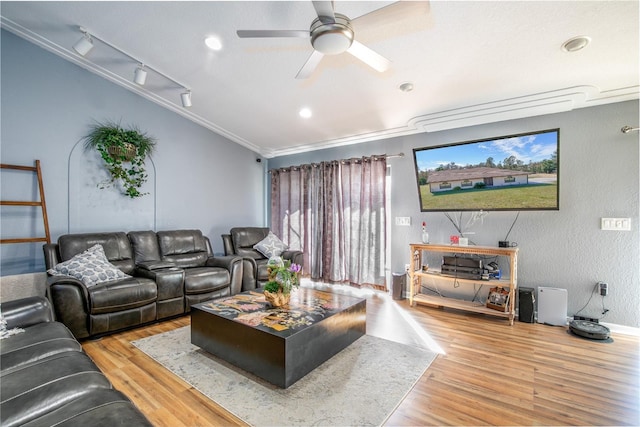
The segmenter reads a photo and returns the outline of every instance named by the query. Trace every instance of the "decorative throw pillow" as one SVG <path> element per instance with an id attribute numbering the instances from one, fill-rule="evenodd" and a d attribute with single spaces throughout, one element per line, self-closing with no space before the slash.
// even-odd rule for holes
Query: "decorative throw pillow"
<path id="1" fill-rule="evenodd" d="M 97 244 L 66 261 L 58 264 L 47 272 L 52 275 L 59 276 L 71 276 L 81 281 L 85 286 L 90 287 L 103 282 L 130 277 L 115 266 L 109 262 L 101 245 Z"/>
<path id="2" fill-rule="evenodd" d="M 252 247 L 257 250 L 266 257 L 268 258 L 280 256 L 284 250 L 288 249 L 288 246 L 281 241 L 276 235 L 269 231 L 269 234 L 261 241 Z"/>

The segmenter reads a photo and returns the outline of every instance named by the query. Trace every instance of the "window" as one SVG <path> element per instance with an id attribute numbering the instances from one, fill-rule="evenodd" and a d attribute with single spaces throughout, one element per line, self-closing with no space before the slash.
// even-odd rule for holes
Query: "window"
<path id="1" fill-rule="evenodd" d="M 472 187 L 473 185 L 472 181 L 468 180 L 464 180 L 463 182 L 462 180 L 461 187 L 463 188 L 468 187 Z"/>
<path id="2" fill-rule="evenodd" d="M 515 181 L 515 177 L 511 176 L 507 176 L 506 178 L 505 176 L 504 182 L 507 183 L 514 183 Z"/>
<path id="3" fill-rule="evenodd" d="M 442 190 L 447 189 L 451 189 L 451 183 L 447 182 L 444 182 L 439 184 L 439 189 Z"/>

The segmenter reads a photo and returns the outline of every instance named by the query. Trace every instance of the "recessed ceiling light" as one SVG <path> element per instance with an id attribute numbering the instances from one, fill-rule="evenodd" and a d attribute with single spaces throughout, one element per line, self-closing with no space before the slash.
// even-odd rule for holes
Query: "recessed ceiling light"
<path id="1" fill-rule="evenodd" d="M 587 36 L 577 36 L 568 40 L 562 44 L 562 49 L 566 52 L 575 52 L 580 50 L 586 47 L 590 42 L 591 38 Z"/>
<path id="2" fill-rule="evenodd" d="M 205 39 L 205 43 L 209 49 L 213 50 L 220 50 L 222 48 L 222 44 L 219 38 L 215 36 L 210 36 Z"/>
<path id="3" fill-rule="evenodd" d="M 300 117 L 305 118 L 310 118 L 312 115 L 312 111 L 308 108 L 302 108 L 299 112 Z"/>
<path id="4" fill-rule="evenodd" d="M 414 85 L 410 82 L 407 82 L 403 83 L 398 87 L 399 89 L 400 90 L 404 92 L 410 92 L 414 89 Z"/>

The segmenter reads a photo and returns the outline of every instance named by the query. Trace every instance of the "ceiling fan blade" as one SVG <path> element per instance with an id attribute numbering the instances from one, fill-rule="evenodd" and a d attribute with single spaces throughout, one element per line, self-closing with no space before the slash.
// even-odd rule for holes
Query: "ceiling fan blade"
<path id="1" fill-rule="evenodd" d="M 425 27 L 429 25 L 430 9 L 430 5 L 429 1 L 399 1 L 394 3 L 353 19 L 352 23 L 358 35 L 361 31 L 371 30 L 380 31 L 382 27 L 397 25 L 401 22 L 403 27 L 407 25 L 407 20 L 416 21 L 417 26 L 420 22 Z"/>
<path id="2" fill-rule="evenodd" d="M 310 30 L 237 30 L 237 35 L 241 38 L 275 38 L 279 37 L 292 38 L 310 38 Z"/>
<path id="3" fill-rule="evenodd" d="M 320 20 L 324 24 L 335 23 L 335 19 L 334 6 L 333 1 L 313 1 L 313 5 Z"/>
<path id="4" fill-rule="evenodd" d="M 324 55 L 324 54 L 318 51 L 314 50 L 313 52 L 296 76 L 296 79 L 305 79 L 309 77 L 313 72 L 319 64 Z"/>
<path id="5" fill-rule="evenodd" d="M 383 72 L 387 70 L 391 65 L 390 61 L 364 45 L 355 40 L 354 40 L 351 46 L 347 51 L 349 53 L 374 69 L 379 72 Z"/>

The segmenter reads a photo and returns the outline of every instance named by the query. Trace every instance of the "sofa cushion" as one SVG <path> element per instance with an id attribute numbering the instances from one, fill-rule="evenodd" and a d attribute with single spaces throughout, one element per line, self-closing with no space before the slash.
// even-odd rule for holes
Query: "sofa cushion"
<path id="1" fill-rule="evenodd" d="M 127 274 L 132 274 L 134 267 L 133 254 L 130 242 L 127 236 L 124 232 L 114 232 L 110 233 L 99 233 L 71 234 L 60 236 L 58 240 L 58 250 L 60 257 L 60 261 L 65 261 L 97 244 L 101 245 L 108 260 L 111 263 Z"/>
<path id="2" fill-rule="evenodd" d="M 157 298 L 157 287 L 155 282 L 150 279 L 138 277 L 130 277 L 128 278 L 115 281 L 105 282 L 89 288 L 89 310 L 91 314 L 101 314 L 127 310 L 139 307 L 155 302 Z"/>
<path id="3" fill-rule="evenodd" d="M 278 257 L 289 247 L 283 242 L 273 233 L 269 231 L 268 235 L 262 240 L 252 247 L 257 250 L 267 258 Z"/>
<path id="4" fill-rule="evenodd" d="M 195 294 L 211 292 L 223 288 L 228 287 L 230 282 L 230 275 L 228 270 L 216 267 L 199 267 L 185 270 L 185 294 Z"/>
<path id="5" fill-rule="evenodd" d="M 93 389 L 88 393 L 24 425 L 24 427 L 35 426 L 85 426 L 98 427 L 131 426 L 139 427 L 153 426 L 136 407 L 132 404 L 130 400 L 119 391 L 112 389 Z"/>
<path id="6" fill-rule="evenodd" d="M 155 231 L 136 231 L 134 232 L 129 232 L 127 235 L 131 243 L 134 255 L 134 260 L 136 265 L 143 263 L 157 262 L 161 260 L 160 250 L 157 237 Z"/>
<path id="7" fill-rule="evenodd" d="M 231 238 L 236 254 L 243 257 L 250 257 L 254 259 L 263 259 L 264 255 L 257 251 L 254 246 L 268 236 L 269 232 L 269 229 L 264 227 L 238 227 L 230 229 Z"/>
<path id="8" fill-rule="evenodd" d="M 55 355 L 19 369 L 6 373 L 2 372 L 2 383 L 0 401 L 0 424 L 4 427 L 22 425 L 68 403 L 89 392 L 93 389 L 108 389 L 112 387 L 107 379 L 85 353 L 72 351 Z"/>
<path id="9" fill-rule="evenodd" d="M 58 264 L 51 269 L 47 270 L 49 274 L 57 276 L 71 276 L 79 280 L 88 287 L 104 282 L 130 277 L 108 261 L 105 255 L 103 247 L 99 244 L 97 244 L 83 252 L 74 256 L 68 260 Z"/>
<path id="10" fill-rule="evenodd" d="M 176 267 L 184 268 L 188 268 L 204 266 L 209 257 L 208 248 L 205 239 L 200 230 L 175 230 L 171 231 L 163 231 L 157 232 L 158 244 L 160 249 L 160 253 L 163 260 L 173 262 Z"/>
<path id="11" fill-rule="evenodd" d="M 29 365 L 56 354 L 71 351 L 82 351 L 81 346 L 75 339 L 71 333 L 62 323 L 54 322 L 46 322 L 25 328 L 25 333 L 11 337 L 2 341 L 0 360 L 0 367 L 3 374 L 10 371 Z"/>

